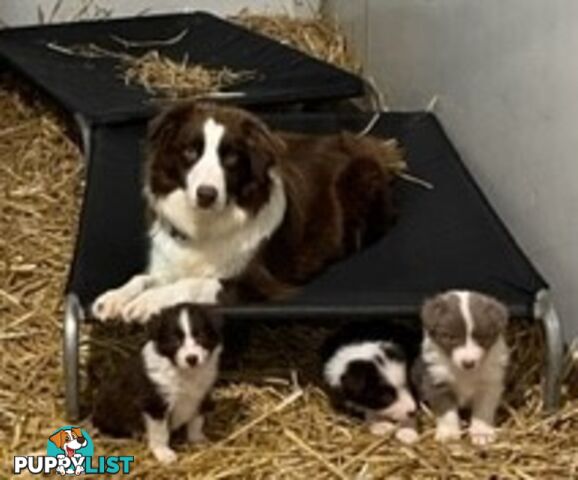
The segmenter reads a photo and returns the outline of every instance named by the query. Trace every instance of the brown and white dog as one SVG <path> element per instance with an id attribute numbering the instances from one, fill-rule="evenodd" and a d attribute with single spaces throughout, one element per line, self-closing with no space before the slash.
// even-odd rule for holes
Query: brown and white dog
<path id="1" fill-rule="evenodd" d="M 214 303 L 271 299 L 284 296 L 332 263 L 380 237 L 392 224 L 395 214 L 392 198 L 393 178 L 386 165 L 402 160 L 396 142 L 345 133 L 317 136 L 273 132 L 255 116 L 243 110 L 206 103 L 193 102 L 177 105 L 151 122 L 144 190 L 152 216 L 150 256 L 148 271 L 135 277 L 119 288 L 104 293 L 93 305 L 93 314 L 98 318 L 122 317 L 126 320 L 144 320 L 165 306 L 181 302 Z"/>
<path id="2" fill-rule="evenodd" d="M 421 358 L 421 369 L 416 370 L 420 378 L 416 382 L 419 386 L 422 397 L 430 406 L 437 418 L 436 438 L 440 441 L 447 441 L 459 438 L 460 434 L 459 410 L 463 408 L 471 409 L 471 419 L 469 432 L 472 443 L 482 445 L 492 442 L 495 438 L 494 416 L 502 396 L 509 353 L 504 337 L 508 319 L 507 308 L 494 298 L 475 292 L 454 290 L 439 295 L 425 302 L 422 311 L 424 334 Z"/>

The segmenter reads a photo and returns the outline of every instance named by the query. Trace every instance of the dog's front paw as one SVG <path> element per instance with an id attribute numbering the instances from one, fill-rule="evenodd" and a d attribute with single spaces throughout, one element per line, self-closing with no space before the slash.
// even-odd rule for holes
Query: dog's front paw
<path id="1" fill-rule="evenodd" d="M 374 421 L 369 424 L 369 431 L 374 435 L 378 436 L 382 436 L 387 435 L 391 433 L 395 430 L 395 425 L 388 421 Z"/>
<path id="2" fill-rule="evenodd" d="M 93 316 L 97 319 L 103 321 L 109 319 L 121 317 L 123 308 L 129 303 L 132 297 L 125 293 L 122 288 L 110 290 L 99 296 L 93 304 L 91 310 Z"/>
<path id="3" fill-rule="evenodd" d="M 485 446 L 494 442 L 496 438 L 496 431 L 493 426 L 481 421 L 477 421 L 474 419 L 470 427 L 469 432 L 470 437 L 472 444 L 479 446 Z"/>
<path id="4" fill-rule="evenodd" d="M 458 426 L 450 425 L 442 425 L 444 424 L 436 426 L 435 439 L 439 442 L 444 443 L 454 441 L 459 439 L 461 434 L 460 430 Z"/>
<path id="5" fill-rule="evenodd" d="M 79 476 L 80 475 L 84 473 L 84 471 L 85 471 L 83 466 L 80 465 L 76 467 L 75 471 L 75 475 Z"/>
<path id="6" fill-rule="evenodd" d="M 67 474 L 66 473 L 64 466 L 60 465 L 62 466 L 57 467 L 57 469 L 56 470 L 58 474 L 63 476 Z"/>
<path id="7" fill-rule="evenodd" d="M 128 322 L 133 322 L 135 321 L 145 323 L 151 316 L 160 312 L 163 307 L 167 306 L 163 296 L 155 288 L 144 292 L 128 303 L 122 310 L 121 317 Z"/>
<path id="8" fill-rule="evenodd" d="M 152 450 L 152 452 L 156 459 L 161 463 L 166 465 L 167 464 L 174 463 L 177 459 L 177 455 L 172 449 L 168 447 L 158 447 Z"/>
<path id="9" fill-rule="evenodd" d="M 396 439 L 405 444 L 413 444 L 419 440 L 419 435 L 415 428 L 405 427 L 401 427 L 396 431 L 395 435 Z"/>

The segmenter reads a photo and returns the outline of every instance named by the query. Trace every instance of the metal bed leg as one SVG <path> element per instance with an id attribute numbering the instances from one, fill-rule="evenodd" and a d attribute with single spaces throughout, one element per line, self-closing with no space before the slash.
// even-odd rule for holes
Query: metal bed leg
<path id="1" fill-rule="evenodd" d="M 535 318 L 540 320 L 544 329 L 547 351 L 547 355 L 545 367 L 543 388 L 544 408 L 546 412 L 550 413 L 559 408 L 561 401 L 561 379 L 563 366 L 564 352 L 564 344 L 560 320 L 552 301 L 551 292 L 548 290 L 543 290 L 537 293 L 534 309 Z"/>
<path id="2" fill-rule="evenodd" d="M 75 421 L 79 419 L 80 415 L 79 398 L 79 336 L 80 324 L 83 320 L 83 311 L 77 296 L 74 294 L 70 294 L 66 297 L 65 306 L 64 331 L 63 340 L 64 369 L 65 387 L 65 406 L 67 418 L 71 421 Z"/>

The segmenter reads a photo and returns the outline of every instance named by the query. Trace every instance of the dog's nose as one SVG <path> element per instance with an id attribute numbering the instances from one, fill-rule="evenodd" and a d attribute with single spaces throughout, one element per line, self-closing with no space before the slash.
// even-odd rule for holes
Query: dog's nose
<path id="1" fill-rule="evenodd" d="M 187 355 L 185 359 L 189 366 L 194 367 L 198 364 L 199 360 L 197 355 Z"/>
<path id="2" fill-rule="evenodd" d="M 84 445 L 86 443 L 86 439 L 82 436 L 78 436 L 77 439 L 78 442 L 82 445 Z"/>
<path id="3" fill-rule="evenodd" d="M 473 360 L 463 360 L 462 363 L 462 367 L 467 370 L 473 369 L 476 365 L 476 362 Z"/>
<path id="4" fill-rule="evenodd" d="M 408 410 L 406 414 L 408 418 L 412 418 L 416 416 L 417 410 L 415 407 L 414 409 Z"/>
<path id="5" fill-rule="evenodd" d="M 212 186 L 208 185 L 202 185 L 197 188 L 196 194 L 198 206 L 202 208 L 208 208 L 212 206 L 216 201 L 218 196 L 218 192 L 216 188 Z"/>

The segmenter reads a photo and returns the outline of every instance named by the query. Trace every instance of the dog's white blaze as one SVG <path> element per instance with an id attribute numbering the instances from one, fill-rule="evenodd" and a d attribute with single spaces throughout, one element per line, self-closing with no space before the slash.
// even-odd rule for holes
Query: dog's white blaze
<path id="1" fill-rule="evenodd" d="M 484 349 L 473 339 L 474 321 L 470 307 L 470 292 L 466 291 L 455 291 L 454 294 L 458 297 L 460 311 L 466 327 L 466 339 L 465 344 L 454 349 L 452 353 L 452 359 L 458 367 L 462 367 L 464 363 L 470 362 L 474 364 L 474 368 L 477 368 L 484 356 Z"/>
<path id="2" fill-rule="evenodd" d="M 218 195 L 215 204 L 213 208 L 219 210 L 225 207 L 227 199 L 226 196 L 226 182 L 225 173 L 220 160 L 219 151 L 219 147 L 223 136 L 225 132 L 225 127 L 217 122 L 212 118 L 208 118 L 203 126 L 204 142 L 204 149 L 201 157 L 188 174 L 186 178 L 187 192 L 189 199 L 193 205 L 197 206 L 197 189 L 201 186 L 210 186 L 216 189 Z"/>
<path id="3" fill-rule="evenodd" d="M 208 354 L 207 350 L 195 340 L 190 329 L 190 322 L 189 313 L 185 310 L 183 310 L 180 315 L 179 320 L 180 327 L 184 335 L 183 342 L 176 355 L 176 362 L 179 367 L 184 368 L 188 368 L 189 366 L 186 359 L 189 355 L 197 356 L 198 366 L 206 361 Z"/>

